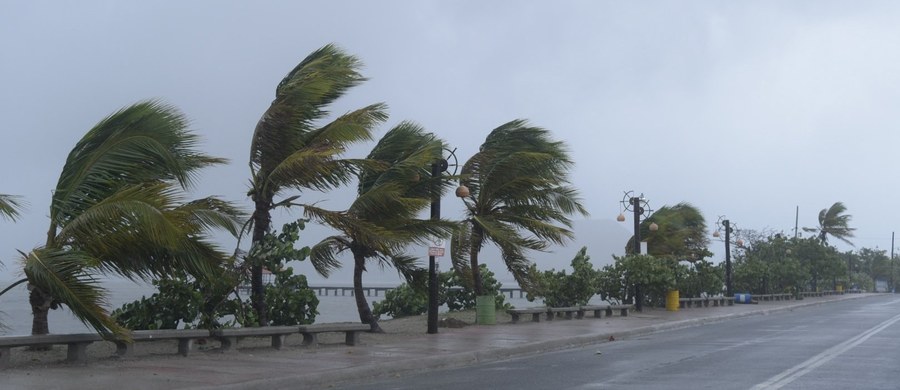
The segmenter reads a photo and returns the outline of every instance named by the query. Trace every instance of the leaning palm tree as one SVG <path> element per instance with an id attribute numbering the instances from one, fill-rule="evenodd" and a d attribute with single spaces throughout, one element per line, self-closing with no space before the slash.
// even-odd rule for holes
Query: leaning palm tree
<path id="1" fill-rule="evenodd" d="M 0 194 L 0 217 L 10 218 L 8 219 L 14 220 L 18 217 L 23 205 L 19 197 L 11 195 L 4 194 Z"/>
<path id="2" fill-rule="evenodd" d="M 336 255 L 347 250 L 352 254 L 354 265 L 353 285 L 360 321 L 371 326 L 371 332 L 382 332 L 363 294 L 362 276 L 366 269 L 367 260 L 374 259 L 382 266 L 392 266 L 412 284 L 424 271 L 416 265 L 416 256 L 405 254 L 405 248 L 412 244 L 425 244 L 436 236 L 448 236 L 455 224 L 444 220 L 418 219 L 418 215 L 431 204 L 431 200 L 440 196 L 450 183 L 440 177 L 432 177 L 429 173 L 430 165 L 441 158 L 443 142 L 413 123 L 403 122 L 389 131 L 376 145 L 366 159 L 375 162 L 360 170 L 357 198 L 346 211 L 336 212 L 310 206 L 304 208 L 306 216 L 320 221 L 340 231 L 340 235 L 327 237 L 311 249 L 310 258 L 320 273 L 327 276 L 329 270 L 338 264 Z"/>
<path id="3" fill-rule="evenodd" d="M 197 136 L 186 130 L 187 121 L 176 109 L 153 101 L 146 101 L 124 108 L 101 121 L 78 142 L 67 158 L 52 196 L 49 215 L 50 223 L 45 244 L 27 253 L 21 252 L 25 278 L 29 286 L 33 317 L 32 334 L 48 334 L 48 311 L 65 305 L 83 322 L 102 334 L 128 339 L 127 332 L 110 318 L 105 308 L 106 292 L 99 284 L 98 275 L 109 274 L 144 280 L 187 271 L 198 277 L 212 274 L 227 256 L 210 244 L 207 232 L 214 228 L 223 228 L 237 234 L 239 213 L 229 204 L 213 197 L 187 202 L 183 200 L 182 190 L 188 188 L 200 168 L 225 162 L 196 151 Z"/>
<path id="4" fill-rule="evenodd" d="M 358 60 L 332 45 L 327 45 L 306 57 L 277 85 L 275 99 L 260 119 L 253 134 L 250 157 L 251 187 L 248 194 L 256 205 L 252 216 L 252 245 L 258 245 L 271 229 L 271 213 L 275 208 L 292 206 L 299 195 L 295 195 L 279 200 L 274 199 L 287 190 L 327 190 L 351 181 L 357 161 L 340 158 L 340 154 L 351 144 L 372 139 L 372 128 L 386 119 L 384 104 L 375 104 L 347 113 L 328 123 L 319 124 L 328 114 L 327 107 L 347 91 L 366 79 L 357 71 L 361 65 Z M 249 258 L 251 273 L 251 298 L 261 326 L 266 326 L 268 322 L 262 277 L 263 271 L 262 259 Z"/>
<path id="5" fill-rule="evenodd" d="M 478 255 L 485 244 L 492 243 L 500 249 L 503 261 L 523 289 L 529 290 L 534 286 L 528 271 L 531 263 L 525 256 L 525 250 L 545 250 L 550 243 L 560 244 L 573 237 L 569 215 L 576 213 L 587 215 L 576 190 L 569 186 L 568 174 L 573 163 L 563 142 L 551 140 L 548 130 L 530 126 L 523 120 L 514 120 L 495 129 L 489 134 L 477 153 L 464 164 L 461 172 L 463 185 L 468 186 L 469 194 L 462 199 L 466 207 L 466 218 L 455 232 L 451 242 L 451 253 L 454 266 L 461 275 L 471 275 L 471 282 L 477 295 L 483 294 Z"/>
<path id="6" fill-rule="evenodd" d="M 682 202 L 672 206 L 663 206 L 640 223 L 641 237 L 647 241 L 648 247 L 648 254 L 656 256 L 673 256 L 678 259 L 695 262 L 712 255 L 708 248 L 710 240 L 707 236 L 705 219 L 699 209 L 687 202 Z M 631 255 L 634 251 L 634 239 L 632 235 L 625 248 L 625 253 Z M 656 234 L 652 233 L 650 227 L 653 222 L 657 224 L 659 232 Z"/>
<path id="7" fill-rule="evenodd" d="M 848 239 L 853 237 L 855 228 L 851 228 L 848 226 L 852 216 L 846 213 L 846 208 L 842 202 L 835 202 L 831 207 L 821 210 L 818 216 L 818 227 L 812 228 L 803 228 L 804 231 L 812 232 L 816 232 L 818 238 L 822 243 L 827 245 L 829 236 L 835 238 L 853 246 L 852 242 Z"/>

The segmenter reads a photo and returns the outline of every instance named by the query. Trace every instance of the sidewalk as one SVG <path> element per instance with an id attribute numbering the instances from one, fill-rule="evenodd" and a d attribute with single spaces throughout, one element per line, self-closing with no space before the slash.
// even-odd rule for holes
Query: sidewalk
<path id="1" fill-rule="evenodd" d="M 431 335 L 423 334 L 376 344 L 367 343 L 367 334 L 361 335 L 361 344 L 356 346 L 330 345 L 309 349 L 291 346 L 279 351 L 269 348 L 249 348 L 227 353 L 211 351 L 195 353 L 187 357 L 154 355 L 123 359 L 104 359 L 83 364 L 56 364 L 42 367 L 16 368 L 0 371 L 0 386 L 4 389 L 98 389 L 236 389 L 325 388 L 343 381 L 417 373 L 430 369 L 456 367 L 581 346 L 606 341 L 612 336 L 617 340 L 660 331 L 681 328 L 746 316 L 759 315 L 840 300 L 865 298 L 878 294 L 849 294 L 793 301 L 764 302 L 759 304 L 687 309 L 672 312 L 656 309 L 621 317 L 586 318 L 579 320 L 558 319 L 553 321 L 506 323 L 490 326 L 472 326 L 456 329 L 441 328 L 439 334 Z"/>

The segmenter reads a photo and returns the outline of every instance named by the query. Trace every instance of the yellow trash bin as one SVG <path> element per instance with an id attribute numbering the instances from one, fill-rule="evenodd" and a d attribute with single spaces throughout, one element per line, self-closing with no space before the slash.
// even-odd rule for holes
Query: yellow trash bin
<path id="1" fill-rule="evenodd" d="M 666 299 L 666 311 L 679 311 L 679 290 L 671 290 L 667 292 Z"/>

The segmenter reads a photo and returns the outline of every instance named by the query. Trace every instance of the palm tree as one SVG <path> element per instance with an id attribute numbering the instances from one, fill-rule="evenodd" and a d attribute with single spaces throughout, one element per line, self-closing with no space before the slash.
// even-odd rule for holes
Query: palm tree
<path id="1" fill-rule="evenodd" d="M 440 195 L 450 183 L 442 178 L 431 178 L 428 167 L 442 156 L 443 142 L 411 122 L 403 122 L 392 129 L 379 141 L 367 158 L 376 163 L 359 170 L 358 196 L 346 211 L 334 212 L 311 206 L 305 206 L 305 214 L 338 230 L 342 234 L 325 238 L 311 249 L 310 258 L 318 271 L 327 276 L 329 269 L 337 265 L 336 255 L 349 249 L 354 261 L 354 292 L 361 322 L 371 325 L 371 332 L 382 332 L 370 309 L 363 292 L 362 275 L 366 270 L 366 260 L 375 259 L 382 266 L 393 266 L 411 285 L 425 271 L 416 265 L 416 256 L 406 255 L 404 249 L 411 244 L 425 244 L 437 236 L 447 236 L 455 225 L 447 221 L 416 218 L 430 204 L 433 197 Z"/>
<path id="2" fill-rule="evenodd" d="M 4 194 L 0 194 L 0 217 L 8 218 L 14 221 L 18 217 L 23 205 L 17 196 L 10 195 Z"/>
<path id="3" fill-rule="evenodd" d="M 814 228 L 803 228 L 804 231 L 811 232 L 816 232 L 818 238 L 822 243 L 827 245 L 828 241 L 828 236 L 835 238 L 853 246 L 853 243 L 848 240 L 854 236 L 853 230 L 857 230 L 848 226 L 852 216 L 846 213 L 846 208 L 842 202 L 835 202 L 831 207 L 821 210 L 818 216 L 818 227 Z"/>
<path id="4" fill-rule="evenodd" d="M 525 120 L 514 120 L 495 129 L 489 134 L 477 153 L 466 162 L 462 169 L 462 184 L 468 187 L 470 193 L 462 199 L 466 207 L 466 217 L 455 232 L 451 242 L 451 253 L 454 266 L 461 275 L 472 275 L 471 282 L 477 295 L 484 294 L 478 264 L 478 255 L 485 243 L 492 243 L 500 248 L 502 257 L 508 268 L 523 289 L 530 290 L 533 284 L 528 272 L 531 263 L 525 256 L 524 250 L 545 250 L 550 243 L 560 244 L 573 237 L 569 215 L 575 213 L 587 215 L 587 211 L 581 204 L 576 190 L 569 186 L 568 173 L 573 164 L 563 142 L 551 140 L 549 132 L 545 129 L 529 126 Z M 524 231 L 530 232 L 532 236 L 523 235 Z"/>
<path id="5" fill-rule="evenodd" d="M 69 154 L 51 199 L 50 220 L 46 243 L 28 253 L 21 252 L 25 278 L 15 283 L 28 282 L 33 316 L 32 334 L 49 333 L 48 311 L 65 304 L 76 317 L 102 334 L 128 339 L 127 333 L 109 317 L 105 308 L 106 290 L 99 285 L 97 274 L 114 274 L 133 279 L 146 279 L 187 272 L 199 277 L 212 274 L 226 256 L 208 242 L 207 231 L 214 228 L 223 228 L 237 234 L 239 213 L 229 204 L 212 197 L 184 203 L 181 190 L 188 188 L 200 168 L 225 162 L 194 150 L 199 138 L 186 129 L 187 121 L 176 109 L 153 101 L 146 101 L 124 108 L 101 121 L 80 140 Z"/>
<path id="6" fill-rule="evenodd" d="M 693 262 L 701 260 L 711 255 L 708 249 L 709 241 L 706 231 L 706 224 L 701 212 L 694 206 L 686 202 L 682 202 L 672 206 L 663 206 L 641 222 L 641 237 L 646 239 L 648 246 L 648 254 L 656 256 L 673 256 L 681 260 L 687 260 Z M 628 242 L 625 248 L 626 254 L 632 254 L 634 250 L 633 236 Z M 661 234 L 654 234 L 649 231 L 651 223 L 656 223 Z"/>
<path id="7" fill-rule="evenodd" d="M 343 95 L 347 90 L 366 80 L 358 71 L 361 65 L 358 60 L 332 45 L 327 45 L 309 55 L 290 72 L 277 86 L 275 99 L 260 119 L 253 134 L 250 157 L 251 187 L 248 193 L 256 206 L 251 219 L 253 245 L 259 243 L 270 230 L 272 209 L 294 205 L 298 194 L 276 201 L 275 197 L 289 189 L 301 190 L 305 189 L 326 190 L 350 182 L 359 161 L 338 158 L 348 145 L 372 139 L 372 128 L 386 119 L 384 104 L 375 104 L 344 114 L 333 121 L 320 126 L 316 124 L 328 115 L 327 106 Z M 248 258 L 251 264 L 251 298 L 261 325 L 266 326 L 268 321 L 262 278 L 263 267 L 261 259 Z"/>

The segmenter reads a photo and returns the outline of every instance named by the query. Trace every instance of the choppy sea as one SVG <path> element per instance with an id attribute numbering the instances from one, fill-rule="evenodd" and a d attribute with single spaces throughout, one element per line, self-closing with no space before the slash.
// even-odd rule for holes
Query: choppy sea
<path id="1" fill-rule="evenodd" d="M 25 335 L 30 334 L 32 317 L 28 300 L 28 292 L 25 284 L 21 284 L 0 297 L 0 322 L 4 327 L 0 329 L 0 336 Z M 348 294 L 344 296 L 337 296 L 333 295 L 318 297 L 320 301 L 318 308 L 319 313 L 316 318 L 316 323 L 351 322 L 359 321 L 354 297 Z M 120 307 L 124 304 L 137 300 L 144 296 L 148 297 L 156 292 L 155 287 L 149 284 L 137 283 L 126 280 L 109 280 L 103 282 L 103 286 L 109 290 L 108 301 L 110 310 Z M 49 316 L 50 332 L 56 334 L 90 332 L 89 328 L 84 325 L 65 308 L 57 310 L 51 310 Z M 531 302 L 524 298 L 519 298 L 517 292 L 512 299 L 508 295 L 506 300 L 516 307 L 538 306 L 543 303 L 539 300 Z M 383 300 L 383 292 L 377 297 L 368 295 L 367 299 L 370 303 Z M 0 290 L 11 284 L 12 280 L 0 281 Z M 441 311 L 447 311 L 445 306 Z"/>

